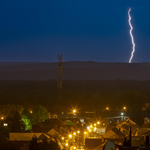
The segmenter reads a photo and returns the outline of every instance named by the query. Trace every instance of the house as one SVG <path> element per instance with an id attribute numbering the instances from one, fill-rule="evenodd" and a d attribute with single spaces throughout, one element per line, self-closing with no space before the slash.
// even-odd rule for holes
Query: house
<path id="1" fill-rule="evenodd" d="M 115 127 L 114 127 L 102 136 L 105 138 L 110 139 L 120 138 L 124 138 L 125 136 L 125 134 L 124 134 L 119 130 Z"/>
<path id="2" fill-rule="evenodd" d="M 38 137 L 37 138 L 43 133 L 9 133 L 9 140 L 12 141 L 31 141 L 34 136 Z"/>
<path id="3" fill-rule="evenodd" d="M 132 136 L 135 136 L 136 135 L 139 128 L 139 126 L 134 122 L 130 119 L 129 118 L 127 119 L 123 122 L 117 125 L 116 128 L 118 129 L 127 136 L 129 135 L 130 128 L 131 126 L 132 132 Z"/>

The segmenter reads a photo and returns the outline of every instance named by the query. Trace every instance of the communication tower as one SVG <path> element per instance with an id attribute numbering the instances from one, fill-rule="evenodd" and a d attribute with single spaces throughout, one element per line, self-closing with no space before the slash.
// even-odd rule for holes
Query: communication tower
<path id="1" fill-rule="evenodd" d="M 58 89 L 62 89 L 62 63 L 63 65 L 62 60 L 62 54 L 58 55 L 57 54 L 58 62 L 59 60 L 57 68 L 58 78 L 58 86 L 57 84 Z"/>

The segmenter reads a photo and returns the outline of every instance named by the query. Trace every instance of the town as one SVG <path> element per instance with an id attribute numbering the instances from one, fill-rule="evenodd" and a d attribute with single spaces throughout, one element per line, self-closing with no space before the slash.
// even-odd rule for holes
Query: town
<path id="1" fill-rule="evenodd" d="M 103 110 L 103 114 L 108 115 L 105 117 L 100 117 L 99 113 L 88 111 L 81 114 L 80 113 L 77 108 L 69 112 L 63 112 L 60 114 L 49 114 L 46 108 L 40 105 L 35 106 L 32 110 L 23 110 L 21 106 L 17 106 L 13 105 L 9 106 L 8 105 L 3 107 L 3 115 L 1 115 L 1 128 L 0 126 L 1 134 L 1 141 L 0 145 L 1 149 L 12 147 L 15 149 L 27 150 L 34 149 L 37 145 L 39 148 L 40 143 L 47 142 L 48 144 L 51 140 L 53 143 L 54 149 L 58 149 L 73 150 L 77 149 L 86 150 L 96 150 L 103 149 L 108 142 L 109 146 L 111 142 L 115 149 L 121 149 L 125 148 L 136 149 L 140 148 L 143 149 L 150 148 L 149 142 L 150 130 L 150 121 L 148 117 L 142 117 L 147 114 L 143 109 L 140 116 L 135 116 L 129 117 L 130 113 L 126 106 L 125 106 L 118 111 L 111 111 L 109 107 L 107 107 Z M 9 114 L 8 114 L 8 109 L 10 110 Z"/>

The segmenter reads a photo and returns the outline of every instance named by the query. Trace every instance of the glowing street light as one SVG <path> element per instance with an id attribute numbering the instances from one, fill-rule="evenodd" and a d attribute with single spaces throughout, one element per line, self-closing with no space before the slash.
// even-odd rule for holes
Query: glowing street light
<path id="1" fill-rule="evenodd" d="M 109 107 L 106 107 L 106 110 L 109 110 Z"/>
<path id="2" fill-rule="evenodd" d="M 68 146 L 68 143 L 64 144 L 67 146 Z"/>
<path id="3" fill-rule="evenodd" d="M 87 133 L 85 130 L 84 134 L 86 135 Z"/>
<path id="4" fill-rule="evenodd" d="M 124 106 L 123 109 L 124 110 L 128 109 Z"/>
<path id="5" fill-rule="evenodd" d="M 64 140 L 64 137 L 60 138 L 63 140 Z"/>
<path id="6" fill-rule="evenodd" d="M 76 147 L 73 147 L 73 149 L 76 149 Z"/>
<path id="7" fill-rule="evenodd" d="M 94 126 L 90 125 L 90 129 L 91 128 Z"/>
<path id="8" fill-rule="evenodd" d="M 123 114 L 125 113 L 121 112 L 121 116 L 125 115 Z"/>
<path id="9" fill-rule="evenodd" d="M 72 138 L 72 136 L 73 135 L 69 134 L 69 138 Z"/>
<path id="10" fill-rule="evenodd" d="M 73 114 L 77 113 L 76 112 L 75 108 L 73 111 Z"/>
<path id="11" fill-rule="evenodd" d="M 100 124 L 99 120 L 97 123 L 98 124 Z"/>
<path id="12" fill-rule="evenodd" d="M 73 135 L 76 135 L 76 132 L 74 132 Z"/>
<path id="13" fill-rule="evenodd" d="M 77 133 L 79 134 L 80 132 L 78 129 Z"/>
<path id="14" fill-rule="evenodd" d="M 30 111 L 31 115 L 33 113 L 31 109 Z"/>
<path id="15" fill-rule="evenodd" d="M 93 125 L 96 126 L 96 123 Z"/>
<path id="16" fill-rule="evenodd" d="M 4 117 L 1 117 L 1 120 L 4 120 Z"/>

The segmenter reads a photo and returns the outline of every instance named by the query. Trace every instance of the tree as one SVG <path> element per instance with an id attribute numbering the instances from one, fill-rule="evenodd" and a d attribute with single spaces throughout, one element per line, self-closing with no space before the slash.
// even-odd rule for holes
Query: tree
<path id="1" fill-rule="evenodd" d="M 21 129 L 23 126 L 23 124 L 21 120 L 21 116 L 20 116 L 18 111 L 16 111 L 12 118 L 12 120 L 10 124 L 10 128 L 11 132 L 21 132 L 22 129 Z"/>
<path id="2" fill-rule="evenodd" d="M 38 105 L 34 107 L 33 110 L 33 119 L 34 123 L 41 122 L 45 121 L 49 116 L 48 112 L 46 108 L 40 105 Z"/>
<path id="3" fill-rule="evenodd" d="M 21 115 L 21 119 L 24 123 L 25 125 L 25 129 L 28 130 L 32 129 L 31 117 L 31 113 L 29 111 L 25 109 L 25 110 L 22 111 Z"/>
<path id="4" fill-rule="evenodd" d="M 9 104 L 6 104 L 8 105 L 0 105 L 0 114 L 5 116 L 6 117 L 13 115 L 15 115 L 13 114 L 17 111 L 18 111 L 20 115 L 21 113 L 24 109 L 22 105 L 17 105 L 11 104 L 13 105 Z"/>

